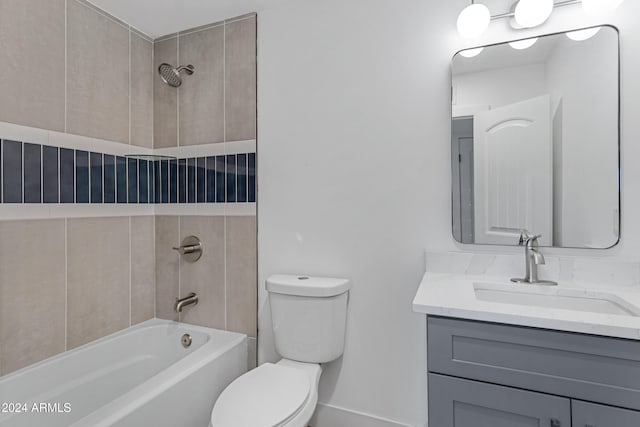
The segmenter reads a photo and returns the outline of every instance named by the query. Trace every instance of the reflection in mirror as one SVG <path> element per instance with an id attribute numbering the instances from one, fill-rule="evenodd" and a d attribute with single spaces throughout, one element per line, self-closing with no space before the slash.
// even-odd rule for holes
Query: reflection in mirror
<path id="1" fill-rule="evenodd" d="M 452 127 L 451 138 L 453 199 L 452 204 L 453 237 L 462 243 L 517 245 L 521 229 L 541 235 L 540 246 L 591 248 L 609 248 L 619 240 L 619 93 L 618 34 L 616 28 L 604 27 L 551 35 L 514 43 L 504 43 L 461 52 L 455 55 L 452 64 Z"/>

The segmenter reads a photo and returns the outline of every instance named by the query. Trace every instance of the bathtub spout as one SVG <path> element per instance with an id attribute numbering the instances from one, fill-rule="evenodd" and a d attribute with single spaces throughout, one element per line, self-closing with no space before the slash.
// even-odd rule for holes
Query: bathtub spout
<path id="1" fill-rule="evenodd" d="M 197 305 L 198 301 L 198 296 L 194 293 L 193 292 L 181 299 L 176 299 L 176 302 L 174 308 L 176 312 L 181 313 L 184 307 L 191 305 Z"/>

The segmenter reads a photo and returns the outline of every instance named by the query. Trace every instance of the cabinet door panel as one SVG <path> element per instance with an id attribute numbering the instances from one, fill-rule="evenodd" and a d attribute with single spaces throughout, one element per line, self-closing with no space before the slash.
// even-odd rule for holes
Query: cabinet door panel
<path id="1" fill-rule="evenodd" d="M 640 412 L 622 409 L 601 405 L 578 401 L 573 400 L 572 405 L 573 427 L 636 427 L 640 426 Z"/>
<path id="2" fill-rule="evenodd" d="M 569 399 L 516 389 L 435 374 L 429 374 L 429 425 L 436 427 L 571 427 L 570 414 L 571 407 Z"/>

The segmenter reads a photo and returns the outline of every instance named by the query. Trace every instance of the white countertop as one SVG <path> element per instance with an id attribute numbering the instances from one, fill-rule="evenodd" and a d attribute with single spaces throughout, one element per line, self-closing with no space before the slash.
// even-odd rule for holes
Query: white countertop
<path id="1" fill-rule="evenodd" d="M 535 286 L 538 293 L 552 292 L 561 294 L 565 291 L 580 295 L 585 298 L 598 298 L 605 293 L 640 309 L 640 290 L 633 288 L 608 286 L 601 288 L 560 281 L 557 287 L 548 287 L 537 285 L 519 285 L 513 284 L 503 277 L 496 277 L 485 275 L 472 275 L 426 272 L 413 301 L 413 311 L 425 314 L 542 328 L 630 339 L 640 340 L 640 316 L 628 316 L 581 311 L 479 300 L 476 296 L 474 285 L 493 284 L 507 288 L 508 286 L 521 287 Z"/>

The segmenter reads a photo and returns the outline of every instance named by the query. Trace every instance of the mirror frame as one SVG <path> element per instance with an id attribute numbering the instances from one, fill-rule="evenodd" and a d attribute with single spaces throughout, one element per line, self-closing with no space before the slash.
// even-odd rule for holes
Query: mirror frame
<path id="1" fill-rule="evenodd" d="M 613 248 L 621 242 L 623 230 L 622 217 L 622 169 L 621 146 L 622 141 L 621 132 L 622 131 L 621 124 L 622 107 L 621 100 L 621 64 L 620 31 L 616 26 L 609 24 L 603 24 L 536 35 L 493 43 L 485 45 L 467 47 L 459 50 L 454 53 L 449 63 L 449 82 L 450 86 L 449 97 L 450 118 L 449 135 L 449 140 L 448 144 L 451 144 L 453 114 L 453 95 L 454 91 L 453 82 L 453 63 L 455 58 L 463 51 L 478 48 L 486 48 L 538 37 L 538 38 L 561 35 L 571 32 L 585 30 L 598 27 L 607 27 L 612 29 L 616 32 L 617 38 L 617 115 L 617 170 L 618 174 L 617 185 L 618 201 L 617 205 L 618 213 L 617 219 L 618 225 L 618 233 L 617 238 L 610 246 L 594 248 L 583 246 L 553 246 L 539 245 L 543 248 L 566 249 L 603 250 L 608 250 Z M 450 229 L 451 237 L 456 245 L 468 246 L 499 247 L 520 247 L 517 243 L 510 245 L 486 243 L 464 243 L 457 240 L 454 235 L 453 213 L 454 205 L 453 172 L 450 167 L 449 173 L 451 188 L 450 221 L 451 219 Z M 451 165 L 452 158 L 448 164 Z"/>

